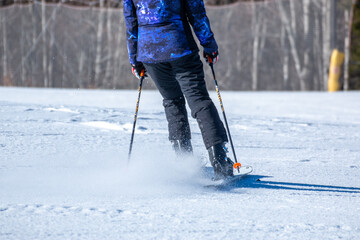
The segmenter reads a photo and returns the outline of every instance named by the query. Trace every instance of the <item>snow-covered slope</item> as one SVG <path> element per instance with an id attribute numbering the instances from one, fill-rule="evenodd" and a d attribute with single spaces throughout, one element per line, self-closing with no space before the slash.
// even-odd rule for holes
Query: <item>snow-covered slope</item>
<path id="1" fill-rule="evenodd" d="M 207 156 L 195 119 L 191 119 L 195 155 L 193 159 L 177 159 L 172 151 L 167 139 L 167 126 L 160 96 L 156 91 L 143 91 L 131 162 L 126 165 L 137 91 L 72 90 L 44 89 L 0 88 L 0 239 L 360 239 L 360 92 L 333 93 L 245 92 L 221 92 L 240 163 L 255 167 L 252 175 L 232 185 L 216 188 L 204 188 L 206 178 L 200 174 L 201 159 Z M 216 95 L 212 93 L 213 102 L 218 106 Z"/>

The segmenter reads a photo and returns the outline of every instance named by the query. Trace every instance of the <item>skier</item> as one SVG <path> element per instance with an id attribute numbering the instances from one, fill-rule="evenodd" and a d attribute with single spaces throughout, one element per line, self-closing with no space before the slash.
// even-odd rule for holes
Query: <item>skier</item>
<path id="1" fill-rule="evenodd" d="M 163 98 L 163 104 L 168 124 L 169 138 L 175 151 L 179 154 L 192 154 L 191 136 L 187 113 L 185 105 L 185 98 L 191 110 L 191 114 L 197 121 L 215 173 L 215 178 L 223 178 L 233 175 L 233 162 L 227 157 L 225 144 L 228 140 L 225 129 L 214 104 L 210 98 L 205 84 L 203 66 L 199 56 L 199 50 L 191 32 L 190 24 L 204 49 L 203 55 L 207 61 L 217 62 L 218 47 L 210 27 L 210 23 L 205 11 L 203 0 L 123 0 L 125 18 L 127 30 L 127 39 L 129 58 L 133 74 L 139 79 L 142 72 L 147 73 L 151 76 L 154 82 Z"/>

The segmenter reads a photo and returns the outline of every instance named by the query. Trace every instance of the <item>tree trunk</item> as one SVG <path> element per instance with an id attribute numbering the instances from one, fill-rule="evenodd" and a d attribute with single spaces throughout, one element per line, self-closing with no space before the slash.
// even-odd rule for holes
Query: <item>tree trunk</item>
<path id="1" fill-rule="evenodd" d="M 10 81 L 8 72 L 8 68 L 7 64 L 8 60 L 7 59 L 8 55 L 7 50 L 8 49 L 7 42 L 7 34 L 6 19 L 5 15 L 3 15 L 2 20 L 2 25 L 3 47 L 3 77 L 4 85 L 10 85 Z"/>
<path id="2" fill-rule="evenodd" d="M 324 63 L 323 68 L 323 79 L 322 90 L 326 90 L 327 88 L 328 75 L 328 71 L 330 60 L 331 51 L 330 47 L 331 41 L 331 26 L 330 21 L 331 17 L 330 6 L 331 2 L 328 0 L 323 0 L 323 6 L 322 10 L 323 24 L 323 63 Z"/>
<path id="3" fill-rule="evenodd" d="M 49 87 L 47 73 L 47 48 L 46 43 L 47 45 L 46 32 L 46 11 L 45 0 L 42 0 L 41 9 L 41 30 L 43 45 L 42 44 L 43 54 L 42 62 L 43 66 L 43 73 L 44 81 L 43 86 L 45 87 Z"/>
<path id="4" fill-rule="evenodd" d="M 233 66 L 232 60 L 230 54 L 224 54 L 219 57 L 227 58 L 227 61 L 225 73 L 223 76 L 223 78 L 230 78 L 233 76 L 232 73 L 232 64 Z M 231 21 L 233 18 L 233 11 L 229 11 L 226 15 L 223 20 L 224 22 L 224 26 L 230 26 Z M 220 81 L 220 88 L 232 88 L 232 84 L 231 81 Z M 229 31 L 225 31 L 225 35 L 226 33 L 225 39 L 229 39 L 230 37 L 227 35 L 231 32 Z M 224 58 L 223 60 L 225 60 Z"/>
<path id="5" fill-rule="evenodd" d="M 260 23 L 259 23 L 256 9 L 256 5 L 253 0 L 252 5 L 252 23 L 253 43 L 253 47 L 252 66 L 252 91 L 256 91 L 258 87 L 258 62 L 259 42 L 259 33 Z"/>
<path id="6" fill-rule="evenodd" d="M 104 12 L 104 0 L 100 0 L 100 8 L 97 31 L 96 38 L 96 48 L 95 67 L 95 86 L 98 87 L 103 85 L 101 79 L 100 80 L 101 74 L 101 64 L 102 48 L 103 32 Z"/>
<path id="7" fill-rule="evenodd" d="M 30 13 L 32 22 L 31 41 L 32 42 L 31 46 L 35 46 L 37 41 L 37 34 L 38 24 L 38 20 L 35 13 L 34 8 L 35 8 L 39 5 L 33 4 L 32 4 L 30 8 Z M 37 82 L 36 78 L 37 64 L 35 61 L 30 61 L 31 75 L 30 79 L 28 83 L 28 86 L 37 86 Z M 28 54 L 23 58 L 25 59 Z M 22 61 L 24 61 L 23 59 Z"/>
<path id="8" fill-rule="evenodd" d="M 84 87 L 82 79 L 83 79 L 83 74 L 84 64 L 85 54 L 81 49 L 80 54 L 79 65 L 78 74 L 78 78 L 79 78 L 78 82 L 78 86 L 79 88 L 83 88 Z"/>
<path id="9" fill-rule="evenodd" d="M 316 70 L 313 71 L 316 72 L 316 78 L 314 78 L 313 89 L 318 91 L 322 89 L 322 77 L 323 73 L 322 68 L 323 70 L 322 53 L 322 41 L 321 22 L 321 12 L 317 11 L 316 14 L 315 20 L 314 41 L 314 45 L 313 49 L 314 53 L 314 66 L 316 66 Z"/>
<path id="10" fill-rule="evenodd" d="M 21 62 L 21 86 L 26 86 L 26 69 L 24 61 L 22 61 L 23 58 L 25 54 L 25 48 L 24 44 L 26 41 L 26 31 L 24 25 L 24 14 L 20 14 L 21 16 L 21 23 L 20 30 L 21 28 L 20 41 L 20 46 L 21 52 L 20 56 Z M 23 12 L 24 10 L 23 11 L 24 6 L 23 5 L 19 5 L 20 11 Z"/>
<path id="11" fill-rule="evenodd" d="M 290 7 L 291 21 L 292 19 L 291 23 L 291 27 L 293 30 L 296 38 L 297 28 L 296 19 L 297 19 L 295 3 L 296 4 L 299 2 L 297 1 L 291 0 L 289 1 L 290 5 Z"/>
<path id="12" fill-rule="evenodd" d="M 114 57 L 115 64 L 113 64 L 113 65 L 115 69 L 114 70 L 113 85 L 115 89 L 117 85 L 116 83 L 116 80 L 121 77 L 121 65 L 122 67 L 121 60 L 121 44 L 122 46 L 121 38 L 120 34 L 124 34 L 126 33 L 121 31 L 119 32 L 121 33 L 116 35 L 116 38 L 115 43 L 116 41 Z M 120 16 L 120 20 L 118 24 L 121 26 L 122 26 L 124 17 L 122 16 Z M 124 61 L 127 61 L 127 58 L 123 58 Z M 129 66 L 129 72 L 130 70 L 130 64 Z"/>
<path id="13" fill-rule="evenodd" d="M 349 14 L 349 11 L 346 11 L 345 15 L 346 21 L 345 19 L 346 27 L 346 32 L 347 34 L 345 38 L 345 51 L 344 70 L 344 89 L 345 91 L 349 90 L 349 66 L 350 56 L 351 36 L 351 30 L 352 28 L 354 11 L 356 0 L 352 0 L 352 6 Z"/>
<path id="14" fill-rule="evenodd" d="M 311 81 L 311 70 L 310 70 L 312 62 L 311 61 L 311 48 L 312 44 L 310 30 L 310 7 L 311 5 L 310 0 L 303 0 L 303 15 L 304 35 L 303 33 L 304 38 L 303 40 L 305 44 L 304 45 L 303 68 L 302 66 L 300 81 L 300 90 L 304 91 L 305 90 L 311 90 L 309 86 L 309 82 Z"/>
<path id="15" fill-rule="evenodd" d="M 54 30 L 53 26 L 50 30 L 50 41 L 49 45 L 50 50 L 49 54 L 49 58 L 48 71 L 47 69 L 49 80 L 49 87 L 54 87 L 53 78 L 53 70 L 54 72 L 53 65 L 54 57 L 55 39 L 54 34 Z M 53 25 L 54 27 L 54 22 Z"/>
<path id="16" fill-rule="evenodd" d="M 288 46 L 286 38 L 286 31 L 284 26 L 282 24 L 281 29 L 281 46 L 283 54 L 283 90 L 290 90 L 289 87 L 289 61 Z"/>
<path id="17" fill-rule="evenodd" d="M 108 89 L 111 85 L 111 77 L 113 77 L 113 70 L 112 66 L 113 64 L 112 43 L 113 37 L 112 39 L 111 23 L 112 11 L 109 6 L 109 8 L 107 10 L 107 41 L 108 39 L 107 48 L 107 58 L 106 65 L 105 80 L 105 84 Z M 113 89 L 116 86 L 112 86 Z"/>

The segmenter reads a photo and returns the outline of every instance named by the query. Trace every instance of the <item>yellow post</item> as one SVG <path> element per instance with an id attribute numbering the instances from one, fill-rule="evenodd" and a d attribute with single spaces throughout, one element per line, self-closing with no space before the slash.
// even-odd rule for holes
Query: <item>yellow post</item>
<path id="1" fill-rule="evenodd" d="M 338 91 L 340 88 L 340 82 L 339 82 L 341 71 L 341 66 L 344 60 L 344 53 L 340 52 L 336 49 L 334 49 L 332 53 L 329 71 L 328 86 L 328 91 L 331 92 Z"/>

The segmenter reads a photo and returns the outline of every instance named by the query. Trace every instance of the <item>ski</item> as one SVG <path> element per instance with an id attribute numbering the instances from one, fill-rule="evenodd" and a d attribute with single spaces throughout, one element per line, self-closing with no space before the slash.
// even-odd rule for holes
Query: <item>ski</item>
<path id="1" fill-rule="evenodd" d="M 252 166 L 241 166 L 240 168 L 239 166 L 239 171 L 236 169 L 234 169 L 234 176 L 228 177 L 223 179 L 213 180 L 212 178 L 212 182 L 209 184 L 205 185 L 205 187 L 212 187 L 221 186 L 225 185 L 230 184 L 237 181 L 250 174 L 253 170 Z"/>

